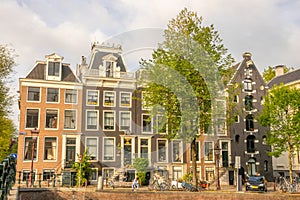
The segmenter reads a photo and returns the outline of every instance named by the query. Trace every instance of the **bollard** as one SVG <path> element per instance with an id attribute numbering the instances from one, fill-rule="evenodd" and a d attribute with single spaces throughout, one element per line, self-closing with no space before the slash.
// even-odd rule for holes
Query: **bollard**
<path id="1" fill-rule="evenodd" d="M 98 181 L 98 188 L 96 189 L 100 190 L 103 190 L 103 177 L 101 176 L 99 176 Z"/>

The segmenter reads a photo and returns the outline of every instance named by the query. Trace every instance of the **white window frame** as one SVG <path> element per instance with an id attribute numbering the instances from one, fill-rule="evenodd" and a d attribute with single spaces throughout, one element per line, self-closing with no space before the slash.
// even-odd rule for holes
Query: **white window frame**
<path id="1" fill-rule="evenodd" d="M 59 128 L 59 119 L 60 121 L 59 116 L 59 109 L 51 108 L 46 108 L 45 113 L 45 130 L 58 130 Z M 56 124 L 57 122 L 56 128 L 46 127 L 47 121 L 47 110 L 53 110 L 57 111 L 57 116 L 56 119 L 57 117 L 56 122 L 57 120 Z M 48 123 L 50 123 L 49 121 Z"/>
<path id="2" fill-rule="evenodd" d="M 183 177 L 183 168 L 180 164 L 180 166 L 176 165 L 178 166 L 174 165 L 172 167 L 172 180 L 176 181 L 177 179 L 178 181 L 178 179 Z M 175 170 L 177 171 L 181 171 L 181 177 L 177 177 L 175 180 L 174 174 L 175 174 L 174 171 L 175 171 L 174 168 L 179 168 L 177 169 L 181 168 L 181 170 Z"/>
<path id="3" fill-rule="evenodd" d="M 64 130 L 76 130 L 77 128 L 77 110 L 75 109 L 65 109 L 64 112 L 64 122 L 63 120 L 64 124 Z M 66 111 L 74 111 L 75 113 L 74 128 L 65 128 Z"/>
<path id="4" fill-rule="evenodd" d="M 214 158 L 214 142 L 212 141 L 204 141 L 203 145 L 204 145 L 203 147 L 204 151 L 204 162 L 207 163 L 213 163 L 215 159 Z M 206 160 L 206 155 L 205 154 L 206 150 L 205 147 L 205 143 L 211 143 L 212 145 L 211 152 L 212 150 L 212 160 Z"/>
<path id="5" fill-rule="evenodd" d="M 156 142 L 156 143 L 157 148 L 156 146 L 157 153 L 157 162 L 160 163 L 168 163 L 168 140 L 163 138 L 158 138 Z M 165 148 L 165 152 L 166 156 L 165 161 L 160 161 L 159 156 L 159 141 L 163 141 L 162 140 L 166 141 L 165 146 L 166 150 Z"/>
<path id="6" fill-rule="evenodd" d="M 65 89 L 65 94 L 64 103 L 67 104 L 77 104 L 78 102 L 78 90 L 76 89 Z M 67 96 L 67 91 L 68 91 L 71 90 L 75 92 L 76 92 L 76 97 L 75 102 L 66 102 L 67 99 L 66 94 Z M 74 95 L 73 92 L 72 95 Z"/>
<path id="7" fill-rule="evenodd" d="M 102 161 L 105 162 L 115 162 L 116 158 L 116 138 L 114 137 L 103 137 L 103 146 Z M 111 160 L 105 160 L 105 139 L 112 139 L 114 140 L 113 145 L 114 146 L 113 149 L 113 159 Z"/>
<path id="8" fill-rule="evenodd" d="M 120 107 L 126 107 L 130 108 L 132 103 L 131 104 L 132 100 L 132 93 L 130 92 L 120 92 L 119 103 Z M 122 105 L 122 94 L 129 94 L 129 105 Z"/>
<path id="9" fill-rule="evenodd" d="M 114 91 L 103 91 L 103 106 L 106 107 L 115 107 L 116 105 L 116 92 Z M 113 104 L 111 105 L 107 105 L 109 104 L 105 103 L 106 95 L 106 93 L 112 93 L 113 95 Z"/>
<path id="10" fill-rule="evenodd" d="M 141 128 L 142 130 L 140 131 L 144 134 L 153 134 L 153 119 L 150 114 L 143 113 L 142 115 L 142 119 L 141 117 L 142 121 L 141 119 Z M 143 116 L 149 116 L 151 119 L 151 131 L 150 132 L 146 132 L 145 133 L 143 124 L 144 120 L 144 117 Z"/>
<path id="11" fill-rule="evenodd" d="M 115 131 L 115 126 L 116 128 L 115 124 L 116 126 L 116 115 L 114 110 L 103 110 L 103 127 L 102 127 L 104 131 Z M 105 113 L 113 113 L 113 129 L 105 129 Z"/>
<path id="12" fill-rule="evenodd" d="M 142 110 L 150 110 L 150 107 L 145 106 L 144 94 L 147 92 L 143 91 L 142 90 L 141 97 Z"/>
<path id="13" fill-rule="evenodd" d="M 25 130 L 32 130 L 36 128 L 39 129 L 40 121 L 40 117 L 41 119 L 40 114 L 40 108 L 33 108 L 30 107 L 26 108 L 26 113 L 25 126 Z M 27 127 L 27 116 L 28 118 L 27 114 L 28 110 L 38 110 L 38 116 L 37 123 L 37 127 Z"/>
<path id="14" fill-rule="evenodd" d="M 141 140 L 148 140 L 148 146 L 147 144 L 148 152 L 148 160 L 151 161 L 151 138 L 147 137 L 139 137 L 138 140 L 138 152 L 139 158 L 143 157 L 140 155 L 142 154 L 141 149 L 142 145 L 141 144 Z M 150 166 L 150 163 L 149 164 Z"/>
<path id="15" fill-rule="evenodd" d="M 43 149 L 44 147 L 43 158 L 43 162 L 57 162 L 58 152 L 58 137 L 52 136 L 45 136 L 44 138 L 44 142 Z M 46 138 L 56 138 L 56 142 L 55 153 L 55 159 L 51 160 L 49 160 L 45 159 L 45 152 L 46 142 Z"/>
<path id="16" fill-rule="evenodd" d="M 99 102 L 100 96 L 99 90 L 92 90 L 88 89 L 87 91 L 86 89 L 86 106 L 99 106 Z M 89 100 L 88 96 L 89 98 L 89 92 L 96 92 L 97 94 L 97 101 L 94 105 L 94 103 L 89 103 L 88 99 Z"/>
<path id="17" fill-rule="evenodd" d="M 131 116 L 131 111 L 120 111 L 119 114 L 119 130 L 122 131 L 131 131 L 131 119 L 132 121 Z M 122 129 L 122 113 L 129 113 L 129 128 L 127 129 Z"/>
<path id="18" fill-rule="evenodd" d="M 99 127 L 99 110 L 86 110 L 86 116 L 85 123 L 86 121 L 85 126 L 85 130 L 90 131 L 97 131 Z M 88 129 L 88 112 L 96 112 L 97 114 L 96 129 Z"/>
<path id="19" fill-rule="evenodd" d="M 201 163 L 201 142 L 200 141 L 196 141 L 196 147 L 198 143 L 198 154 L 199 160 L 196 160 L 197 163 Z M 189 160 L 190 158 L 190 163 L 192 163 L 192 157 L 191 152 L 192 154 L 191 150 L 192 152 L 191 147 L 191 145 L 189 149 L 190 149 L 190 156 Z"/>
<path id="20" fill-rule="evenodd" d="M 99 168 L 91 168 L 91 173 L 94 169 L 96 172 L 96 180 L 91 179 L 89 180 L 93 183 L 97 183 L 99 174 L 98 169 Z M 89 176 L 89 178 L 90 178 L 90 177 Z"/>
<path id="21" fill-rule="evenodd" d="M 41 87 L 33 86 L 27 86 L 27 94 L 26 101 L 29 102 L 37 102 L 35 103 L 41 102 Z M 29 88 L 39 88 L 39 100 L 30 100 L 28 99 L 29 95 L 28 97 L 29 93 Z"/>
<path id="22" fill-rule="evenodd" d="M 172 162 L 175 163 L 183 163 L 183 141 L 181 140 L 173 140 L 171 141 L 172 147 Z M 179 143 L 179 155 L 180 161 L 178 161 L 174 160 L 174 143 Z"/>
<path id="23" fill-rule="evenodd" d="M 59 104 L 60 102 L 60 88 L 58 88 L 52 87 L 54 88 L 49 87 L 47 88 L 46 89 L 46 103 L 55 104 Z M 58 94 L 57 99 L 59 100 L 55 101 L 48 101 L 48 89 L 57 89 L 58 90 Z"/>
<path id="24" fill-rule="evenodd" d="M 85 149 L 86 151 L 88 146 L 87 145 L 87 140 L 90 139 L 96 139 L 96 158 L 93 160 L 92 159 L 88 161 L 97 161 L 99 160 L 98 152 L 99 154 L 99 144 L 98 137 L 86 137 L 85 140 Z M 87 153 L 90 154 L 90 152 Z"/>
<path id="25" fill-rule="evenodd" d="M 31 160 L 32 159 L 25 160 L 25 149 L 24 149 L 26 145 L 25 142 L 26 142 L 26 138 L 31 138 L 36 137 L 36 157 L 37 158 L 33 159 L 33 163 L 34 162 L 38 162 L 39 146 L 39 137 L 37 136 L 26 136 L 24 137 L 24 141 L 23 145 L 24 143 L 24 148 L 22 149 L 23 153 L 22 151 L 23 157 L 22 156 L 23 162 L 32 162 Z M 31 149 L 28 150 L 31 151 Z"/>

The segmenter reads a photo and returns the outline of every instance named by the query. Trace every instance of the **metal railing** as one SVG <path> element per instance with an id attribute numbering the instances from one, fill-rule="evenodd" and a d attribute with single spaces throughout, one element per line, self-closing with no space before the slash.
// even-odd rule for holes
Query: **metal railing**
<path id="1" fill-rule="evenodd" d="M 7 195 L 8 195 L 10 190 L 14 184 L 15 183 L 16 169 L 16 165 L 15 160 L 13 156 L 8 156 L 4 159 L 3 159 L 0 165 L 0 200 L 6 199 Z"/>

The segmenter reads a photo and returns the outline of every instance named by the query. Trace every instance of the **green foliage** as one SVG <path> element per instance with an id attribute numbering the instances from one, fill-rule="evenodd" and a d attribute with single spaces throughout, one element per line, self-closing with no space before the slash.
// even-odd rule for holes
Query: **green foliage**
<path id="1" fill-rule="evenodd" d="M 86 181 L 88 181 L 89 176 L 92 171 L 91 166 L 92 165 L 88 162 L 91 158 L 90 154 L 89 156 L 88 154 L 88 150 L 85 150 L 82 156 L 82 159 L 80 163 L 80 161 L 76 162 L 72 164 L 72 168 L 76 170 L 76 184 L 77 186 L 81 186 L 85 184 Z M 79 160 L 80 156 L 81 155 L 77 154 L 78 160 Z"/>
<path id="2" fill-rule="evenodd" d="M 265 81 L 267 83 L 272 80 L 275 76 L 276 75 L 275 71 L 275 67 L 268 66 L 268 67 L 266 70 L 265 68 L 262 74 L 263 78 Z M 286 73 L 293 69 L 292 67 L 288 67 L 284 66 L 284 73 Z"/>
<path id="3" fill-rule="evenodd" d="M 9 88 L 6 86 L 4 81 L 8 79 L 10 74 L 13 72 L 13 67 L 15 66 L 15 62 L 14 60 L 15 56 L 14 54 L 14 50 L 9 48 L 9 47 L 4 45 L 0 45 L 0 125 L 1 123 L 0 130 L 0 161 L 11 153 L 16 153 L 16 144 L 10 147 L 12 137 L 13 138 L 14 138 L 15 128 L 13 122 L 8 117 L 8 115 L 10 111 L 10 107 L 12 103 L 12 98 L 9 93 Z"/>
<path id="4" fill-rule="evenodd" d="M 141 64 L 143 67 L 142 74 L 139 81 L 146 87 L 142 88 L 145 92 L 143 96 L 147 106 L 151 108 L 152 115 L 163 115 L 162 120 L 158 122 L 166 126 L 167 138 L 175 138 L 182 139 L 190 143 L 201 134 L 205 133 L 212 134 L 209 128 L 216 116 L 225 115 L 224 105 L 222 109 L 217 106 L 217 100 L 223 98 L 219 96 L 223 91 L 222 75 L 230 73 L 227 69 L 232 64 L 233 59 L 222 43 L 222 40 L 212 24 L 207 26 L 202 24 L 202 17 L 198 17 L 195 12 L 189 11 L 186 8 L 181 11 L 177 17 L 169 21 L 167 28 L 164 33 L 165 40 L 160 45 L 158 49 L 154 50 L 151 60 L 142 60 Z M 195 159 L 193 155 L 193 168 L 196 164 Z M 223 99 L 225 103 L 225 97 Z"/>
<path id="5" fill-rule="evenodd" d="M 184 176 L 182 178 L 182 180 L 188 183 L 189 183 L 193 180 L 192 173 L 188 173 L 184 174 Z"/>
<path id="6" fill-rule="evenodd" d="M 291 88 L 287 86 L 282 85 L 278 86 L 275 85 L 268 93 L 264 101 L 264 108 L 262 112 L 259 116 L 259 122 L 264 126 L 270 126 L 270 130 L 267 136 L 267 143 L 272 146 L 272 151 L 268 154 L 272 156 L 279 157 L 284 152 L 288 152 L 289 157 L 290 175 L 291 173 L 293 163 L 292 160 L 292 154 L 298 150 L 300 146 L 300 136 L 299 132 L 300 128 L 300 90 L 295 88 Z"/>
<path id="7" fill-rule="evenodd" d="M 146 158 L 135 158 L 133 161 L 133 165 L 137 172 L 137 177 L 139 177 L 140 183 L 143 184 L 144 184 L 144 183 L 146 179 L 146 171 L 149 164 L 149 160 Z"/>

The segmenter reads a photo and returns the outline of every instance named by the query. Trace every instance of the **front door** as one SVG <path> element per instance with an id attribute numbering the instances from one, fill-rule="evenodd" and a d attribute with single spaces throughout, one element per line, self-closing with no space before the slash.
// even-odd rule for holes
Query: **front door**
<path id="1" fill-rule="evenodd" d="M 72 163 L 75 162 L 76 148 L 76 138 L 67 138 L 66 143 L 66 167 L 71 167 Z"/>

